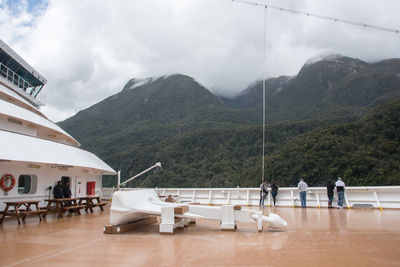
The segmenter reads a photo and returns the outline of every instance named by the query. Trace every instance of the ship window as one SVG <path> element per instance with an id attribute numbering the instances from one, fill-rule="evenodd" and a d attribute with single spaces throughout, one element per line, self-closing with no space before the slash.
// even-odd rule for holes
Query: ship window
<path id="1" fill-rule="evenodd" d="M 18 193 L 23 194 L 34 194 L 36 191 L 37 179 L 36 175 L 20 175 L 18 181 Z"/>
<path id="2" fill-rule="evenodd" d="M 8 120 L 9 122 L 21 125 L 23 124 L 22 121 L 9 117 L 8 116 Z"/>

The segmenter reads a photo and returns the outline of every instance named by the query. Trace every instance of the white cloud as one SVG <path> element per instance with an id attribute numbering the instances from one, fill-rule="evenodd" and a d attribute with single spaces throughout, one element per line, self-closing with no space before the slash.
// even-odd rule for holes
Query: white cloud
<path id="1" fill-rule="evenodd" d="M 54 121 L 62 120 L 120 90 L 130 78 L 142 78 L 180 72 L 191 76 L 219 93 L 232 94 L 244 89 L 248 84 L 262 76 L 263 26 L 263 8 L 236 3 L 229 0 L 136 0 L 132 1 L 116 0 L 70 0 L 66 1 L 48 0 L 29 12 L 27 1 L 20 1 L 18 12 L 10 9 L 0 0 L 0 34 L 5 41 L 43 75 L 49 80 L 46 86 L 47 106 L 44 110 Z M 400 35 L 364 29 L 359 27 L 318 20 L 313 18 L 285 13 L 275 10 L 267 9 L 267 76 L 295 75 L 307 59 L 321 53 L 339 53 L 367 60 L 377 60 L 385 58 L 400 57 Z M 294 1 L 286 0 L 269 0 L 269 4 L 395 28 L 400 28 L 398 17 L 400 2 L 393 0 L 376 1 L 370 0 L 327 0 L 323 1 L 315 0 Z"/>

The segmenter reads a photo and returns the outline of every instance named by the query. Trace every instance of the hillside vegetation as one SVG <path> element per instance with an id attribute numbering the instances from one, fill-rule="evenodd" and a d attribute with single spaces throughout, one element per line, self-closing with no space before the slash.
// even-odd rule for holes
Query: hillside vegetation
<path id="1" fill-rule="evenodd" d="M 349 123 L 335 123 L 319 127 L 309 132 L 306 130 L 314 127 L 308 123 L 275 125 L 268 128 L 268 140 L 266 161 L 266 180 L 271 181 L 276 181 L 282 186 L 296 186 L 300 177 L 305 178 L 308 184 L 314 186 L 323 186 L 328 179 L 334 179 L 341 175 L 348 185 L 400 185 L 400 137 L 398 133 L 400 128 L 400 100 L 396 100 L 375 109 L 369 113 L 361 120 Z M 132 154 L 132 163 L 140 164 L 143 170 L 146 166 L 145 163 L 161 161 L 164 168 L 144 178 L 140 178 L 130 186 L 158 187 L 216 187 L 255 186 L 259 183 L 261 175 L 261 127 L 244 127 L 235 129 L 225 129 L 201 130 L 194 133 L 168 139 L 158 144 Z M 280 133 L 286 134 L 286 139 L 281 137 Z M 136 169 L 131 175 L 140 171 Z"/>
<path id="2" fill-rule="evenodd" d="M 80 141 L 83 148 L 95 153 L 115 169 L 122 171 L 122 181 L 161 161 L 163 169 L 147 174 L 132 182 L 127 186 L 156 187 L 218 187 L 257 186 L 261 178 L 262 128 L 261 122 L 262 88 L 260 81 L 251 85 L 238 96 L 232 99 L 217 97 L 192 78 L 181 74 L 141 80 L 131 79 L 120 92 L 58 124 Z M 268 122 L 266 140 L 266 176 L 269 181 L 274 180 L 282 186 L 296 185 L 299 177 L 304 177 L 310 185 L 323 185 L 328 178 L 343 176 L 348 185 L 389 185 L 400 184 L 399 117 L 400 97 L 400 60 L 396 59 L 369 64 L 356 59 L 338 57 L 305 65 L 296 77 L 284 76 L 267 80 L 267 116 Z M 115 185 L 116 177 L 104 177 L 103 186 Z"/>

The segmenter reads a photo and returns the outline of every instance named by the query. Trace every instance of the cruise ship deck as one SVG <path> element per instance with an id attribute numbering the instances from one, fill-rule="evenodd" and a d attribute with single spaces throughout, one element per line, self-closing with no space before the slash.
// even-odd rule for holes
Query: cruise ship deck
<path id="1" fill-rule="evenodd" d="M 178 230 L 172 235 L 160 235 L 156 223 L 119 235 L 103 234 L 103 226 L 109 222 L 109 204 L 104 212 L 97 211 L 93 214 L 71 215 L 59 219 L 54 215 L 48 215 L 45 222 L 40 223 L 37 217 L 27 218 L 26 224 L 20 225 L 14 220 L 5 221 L 1 227 L 0 258 L 0 266 L 182 266 L 400 266 L 400 211 L 386 209 L 382 211 L 375 209 L 343 209 L 309 208 L 305 209 L 284 207 L 275 208 L 274 212 L 278 214 L 289 223 L 286 231 L 272 231 L 265 228 L 262 233 L 258 233 L 256 224 L 238 223 L 238 230 L 234 232 L 222 232 L 217 221 L 198 220 L 197 224 L 189 226 L 183 230 Z M 265 208 L 266 215 L 270 212 L 271 208 Z"/>

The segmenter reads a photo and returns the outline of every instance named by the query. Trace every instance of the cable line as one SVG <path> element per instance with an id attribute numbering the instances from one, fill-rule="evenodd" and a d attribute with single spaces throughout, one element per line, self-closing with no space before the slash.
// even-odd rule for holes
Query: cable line
<path id="1" fill-rule="evenodd" d="M 264 77 L 265 74 L 266 76 L 266 36 L 267 12 L 267 8 L 265 8 L 264 13 L 264 22 L 263 49 L 263 75 L 262 74 L 263 80 L 263 138 L 262 165 L 262 182 L 266 181 L 265 180 L 265 153 L 265 103 L 265 99 L 266 93 L 265 95 L 266 77 Z"/>
<path id="2" fill-rule="evenodd" d="M 292 13 L 293 14 L 304 15 L 308 17 L 312 17 L 314 18 L 327 20 L 351 25 L 359 26 L 364 28 L 368 28 L 376 30 L 389 32 L 393 33 L 398 34 L 400 33 L 400 30 L 391 28 L 374 25 L 350 20 L 333 17 L 306 12 L 296 10 L 292 9 L 279 7 L 260 3 L 243 0 L 232 0 L 232 2 L 236 2 L 249 5 L 260 6 L 267 8 L 275 9 L 284 12 Z"/>

